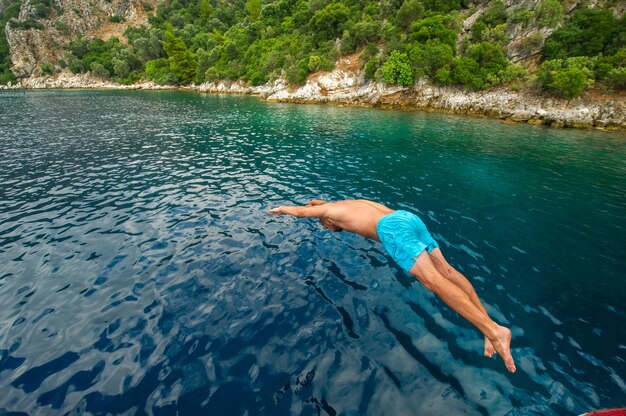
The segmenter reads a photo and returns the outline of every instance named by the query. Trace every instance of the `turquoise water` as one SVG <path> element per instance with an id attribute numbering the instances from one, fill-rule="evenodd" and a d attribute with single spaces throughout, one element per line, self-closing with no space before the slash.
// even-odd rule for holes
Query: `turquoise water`
<path id="1" fill-rule="evenodd" d="M 461 414 L 570 415 L 594 409 L 626 405 L 626 136 L 622 133 L 549 129 L 459 116 L 308 105 L 269 104 L 252 97 L 217 96 L 175 92 L 123 92 L 47 91 L 0 95 L 0 412 L 43 414 L 294 414 L 451 415 Z M 368 198 L 420 214 L 449 260 L 469 277 L 493 318 L 511 327 L 518 373 L 508 374 L 500 360 L 483 358 L 480 334 L 393 263 L 379 244 L 357 236 L 330 233 L 311 220 L 269 216 L 265 210 L 281 204 L 304 204 L 310 199 Z"/>

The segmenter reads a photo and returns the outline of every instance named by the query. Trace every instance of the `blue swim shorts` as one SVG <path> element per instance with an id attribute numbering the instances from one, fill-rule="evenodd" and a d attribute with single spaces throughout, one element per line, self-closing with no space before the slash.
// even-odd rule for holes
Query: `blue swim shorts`
<path id="1" fill-rule="evenodd" d="M 384 216 L 378 222 L 376 231 L 380 240 L 387 251 L 401 268 L 408 272 L 415 262 L 415 258 L 425 249 L 429 253 L 439 245 L 431 236 L 422 220 L 415 214 L 403 210 L 399 210 Z"/>

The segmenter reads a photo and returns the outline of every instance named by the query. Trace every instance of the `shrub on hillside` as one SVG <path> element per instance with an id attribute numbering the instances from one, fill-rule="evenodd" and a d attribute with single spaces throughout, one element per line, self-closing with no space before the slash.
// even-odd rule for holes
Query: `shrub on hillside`
<path id="1" fill-rule="evenodd" d="M 626 41 L 626 16 L 619 20 L 615 19 L 610 10 L 604 10 L 580 9 L 574 13 L 568 22 L 560 28 L 556 30 L 547 38 L 542 51 L 543 60 L 547 60 L 577 56 L 593 56 L 601 54 L 606 56 L 615 54 Z"/>
<path id="2" fill-rule="evenodd" d="M 54 71 L 52 64 L 48 63 L 42 63 L 41 65 L 40 63 L 40 68 L 43 75 L 53 75 Z"/>
<path id="3" fill-rule="evenodd" d="M 438 72 L 437 79 L 444 84 L 451 84 L 462 85 L 468 88 L 478 90 L 485 88 L 485 82 L 479 74 L 480 68 L 476 61 L 468 57 L 456 57 L 451 64 L 451 68 L 448 74 L 442 71 Z M 449 75 L 446 79 L 445 75 Z"/>
<path id="4" fill-rule="evenodd" d="M 449 65 L 454 56 L 454 50 L 447 44 L 443 43 L 438 40 L 429 40 L 425 43 L 415 43 L 411 45 L 408 52 L 408 56 L 417 76 L 427 75 L 431 78 L 439 69 Z"/>
<path id="5" fill-rule="evenodd" d="M 423 3 L 426 9 L 432 11 L 437 12 L 448 13 L 454 10 L 459 10 L 461 7 L 461 1 L 457 0 L 423 0 Z"/>
<path id="6" fill-rule="evenodd" d="M 147 79 L 155 82 L 158 84 L 169 84 L 174 83 L 178 81 L 175 74 L 170 70 L 168 59 L 164 58 L 160 58 L 146 62 L 145 70 Z"/>
<path id="7" fill-rule="evenodd" d="M 343 3 L 331 3 L 322 9 L 314 13 L 309 23 L 310 23 L 311 27 L 322 40 L 332 39 L 338 36 L 341 32 L 342 26 L 349 18 L 349 10 Z"/>
<path id="8" fill-rule="evenodd" d="M 461 85 L 469 89 L 478 90 L 484 89 L 504 82 L 508 82 L 514 78 L 522 76 L 515 68 L 507 72 L 508 65 L 508 61 L 504 56 L 499 46 L 489 42 L 483 42 L 479 44 L 471 45 L 468 50 L 467 55 L 462 57 L 456 56 L 448 65 L 437 70 L 434 76 L 434 80 L 438 83 L 446 85 Z"/>
<path id="9" fill-rule="evenodd" d="M 586 87 L 590 86 L 594 81 L 588 76 L 592 73 L 592 69 L 585 65 L 590 63 L 583 60 L 572 58 L 565 60 L 559 59 L 546 61 L 542 63 L 538 75 L 538 80 L 543 89 L 553 95 L 569 99 L 580 96 Z"/>
<path id="10" fill-rule="evenodd" d="M 435 15 L 420 20 L 414 23 L 411 29 L 410 40 L 413 41 L 424 43 L 430 40 L 436 40 L 449 45 L 455 50 L 456 48 L 456 39 L 457 35 L 455 31 L 449 27 L 451 20 L 450 16 Z"/>
<path id="11" fill-rule="evenodd" d="M 419 0 L 405 0 L 396 15 L 396 17 L 398 24 L 403 30 L 407 30 L 413 22 L 423 17 L 424 13 L 424 7 Z"/>
<path id="12" fill-rule="evenodd" d="M 387 60 L 383 65 L 381 69 L 383 79 L 386 83 L 395 84 L 403 86 L 411 86 L 413 83 L 413 71 L 406 53 L 401 53 L 398 51 L 393 51 Z"/>
<path id="13" fill-rule="evenodd" d="M 528 76 L 528 70 L 520 65 L 516 64 L 510 64 L 506 68 L 498 73 L 499 80 L 503 83 L 508 83 L 516 81 L 525 81 Z"/>
<path id="14" fill-rule="evenodd" d="M 613 87 L 617 89 L 626 89 L 626 67 L 620 67 L 618 68 L 614 68 L 610 70 L 606 78 L 609 84 Z"/>
<path id="15" fill-rule="evenodd" d="M 61 20 L 56 20 L 54 24 L 54 27 L 60 32 L 65 35 L 67 35 L 70 33 L 70 29 L 68 24 L 65 21 Z"/>
<path id="16" fill-rule="evenodd" d="M 483 78 L 487 79 L 489 75 L 495 75 L 506 68 L 508 64 L 508 60 L 504 56 L 500 47 L 490 42 L 483 42 L 479 44 L 471 46 L 468 52 L 468 56 L 478 63 Z"/>
<path id="17" fill-rule="evenodd" d="M 532 10 L 522 7 L 520 7 L 514 11 L 510 17 L 512 23 L 520 24 L 524 27 L 528 26 L 532 22 L 534 17 L 534 13 Z"/>
<path id="18" fill-rule="evenodd" d="M 375 79 L 376 72 L 378 68 L 378 61 L 375 59 L 371 59 L 366 62 L 364 69 L 364 78 L 367 80 L 371 80 Z"/>
<path id="19" fill-rule="evenodd" d="M 562 5 L 559 0 L 540 0 L 535 9 L 535 19 L 538 25 L 542 27 L 554 27 L 558 25 L 563 20 L 564 16 L 564 10 Z"/>
<path id="20" fill-rule="evenodd" d="M 91 74 L 95 77 L 102 78 L 109 78 L 110 74 L 109 72 L 101 63 L 97 62 L 92 62 L 90 66 L 90 70 Z"/>
<path id="21" fill-rule="evenodd" d="M 551 83 L 547 85 L 548 90 L 552 93 L 567 99 L 570 99 L 581 95 L 584 90 L 587 83 L 588 79 L 584 72 L 580 69 L 576 68 L 565 68 L 565 69 L 555 72 Z"/>
<path id="22" fill-rule="evenodd" d="M 520 49 L 524 54 L 528 55 L 539 50 L 542 45 L 544 41 L 543 37 L 540 32 L 535 32 L 530 34 L 522 39 L 520 43 Z"/>
<path id="23" fill-rule="evenodd" d="M 507 19 L 506 8 L 505 3 L 501 0 L 493 0 L 490 1 L 486 10 L 481 19 L 486 25 L 494 27 L 501 24 L 505 23 Z"/>

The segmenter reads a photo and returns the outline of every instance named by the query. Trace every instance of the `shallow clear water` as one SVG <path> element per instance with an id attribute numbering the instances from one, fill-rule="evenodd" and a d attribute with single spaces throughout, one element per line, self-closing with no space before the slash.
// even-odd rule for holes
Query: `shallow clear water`
<path id="1" fill-rule="evenodd" d="M 373 414 L 405 415 L 494 414 L 569 414 L 626 404 L 626 136 L 622 133 L 557 130 L 472 118 L 421 113 L 302 105 L 269 104 L 251 97 L 209 96 L 176 92 L 48 92 L 0 93 L 0 412 L 120 414 Z M 483 358 L 481 334 L 390 261 L 380 244 L 356 236 L 330 233 L 311 220 L 269 216 L 265 210 L 281 204 L 304 204 L 310 199 L 368 198 L 421 214 L 451 263 L 468 275 L 493 318 L 511 327 L 518 373 L 508 374 L 500 360 Z"/>

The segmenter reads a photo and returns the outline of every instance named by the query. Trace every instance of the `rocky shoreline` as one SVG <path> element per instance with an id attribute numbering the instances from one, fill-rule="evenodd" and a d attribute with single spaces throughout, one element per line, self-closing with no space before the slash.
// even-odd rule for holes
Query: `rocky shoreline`
<path id="1" fill-rule="evenodd" d="M 311 75 L 305 85 L 294 88 L 282 79 L 260 86 L 248 86 L 241 82 L 221 82 L 179 87 L 158 85 L 151 82 L 144 82 L 131 85 L 124 85 L 97 79 L 87 74 L 75 74 L 65 71 L 50 77 L 33 77 L 24 79 L 13 85 L 0 86 L 3 89 L 110 89 L 137 90 L 166 90 L 170 89 L 196 91 L 202 93 L 221 93 L 255 95 L 272 102 L 311 103 L 326 103 L 342 105 L 410 109 L 438 112 L 486 116 L 512 122 L 520 122 L 557 127 L 592 128 L 607 130 L 626 130 L 626 94 L 586 94 L 570 101 L 548 97 L 524 91 L 512 91 L 509 87 L 476 92 L 450 87 L 439 87 L 421 81 L 411 88 L 365 81 L 360 70 L 355 71 L 342 69 L 341 63 L 334 71 Z"/>

